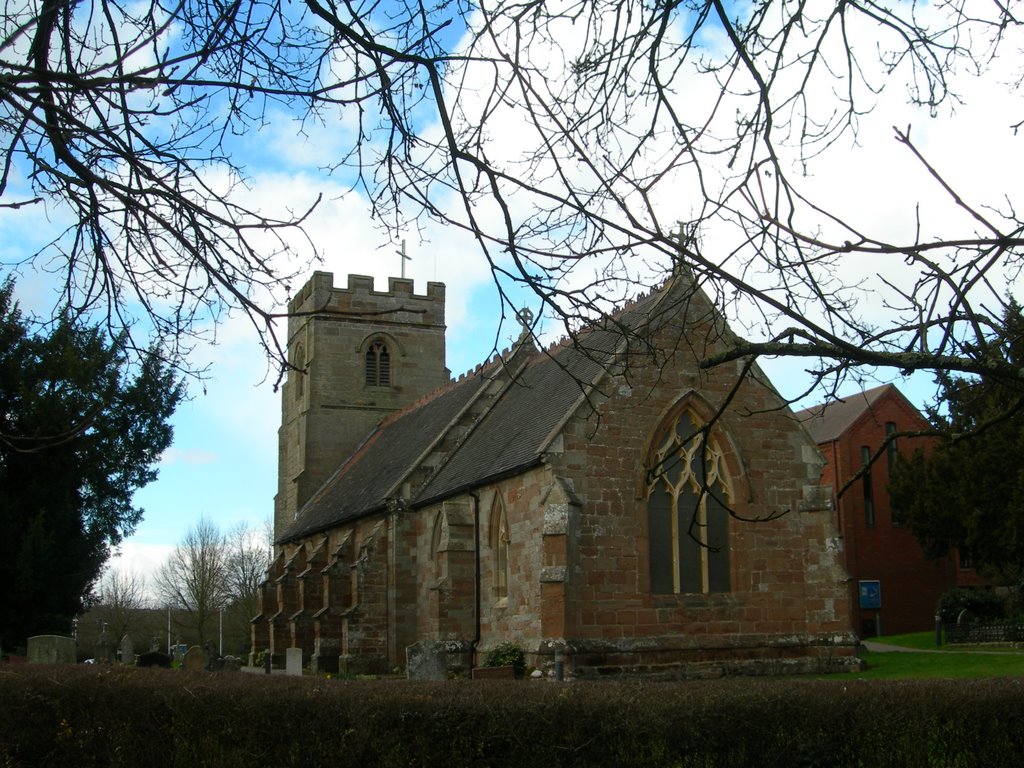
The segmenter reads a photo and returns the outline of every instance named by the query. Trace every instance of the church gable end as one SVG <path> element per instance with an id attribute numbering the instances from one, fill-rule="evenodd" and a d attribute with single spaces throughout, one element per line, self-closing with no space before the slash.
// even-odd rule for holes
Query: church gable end
<path id="1" fill-rule="evenodd" d="M 613 369 L 589 392 L 551 445 L 547 460 L 555 474 L 571 479 L 580 502 L 577 559 L 566 587 L 567 637 L 577 671 L 623 667 L 653 671 L 711 666 L 717 669 L 816 669 L 829 663 L 852 663 L 855 640 L 845 619 L 845 575 L 836 558 L 837 536 L 829 514 L 807 501 L 822 494 L 804 489 L 817 479 L 821 457 L 760 372 L 729 365 L 704 371 L 697 361 L 728 339 L 728 330 L 704 310 L 706 299 L 694 294 L 675 304 L 688 310 L 680 316 L 661 315 L 648 334 L 629 341 L 628 364 Z"/>

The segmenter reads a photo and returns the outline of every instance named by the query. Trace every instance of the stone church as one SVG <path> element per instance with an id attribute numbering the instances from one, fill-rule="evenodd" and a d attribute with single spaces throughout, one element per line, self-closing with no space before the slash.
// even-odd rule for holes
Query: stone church
<path id="1" fill-rule="evenodd" d="M 537 350 L 523 316 L 523 333 L 511 349 L 452 381 L 445 365 L 445 287 L 432 282 L 418 295 L 411 280 L 392 278 L 385 293 L 369 277 L 349 276 L 346 287 L 335 287 L 332 273 L 317 272 L 290 303 L 288 350 L 292 367 L 283 388 L 275 517 L 276 556 L 261 590 L 261 612 L 252 622 L 253 653 L 268 649 L 278 665 L 291 647 L 315 670 L 382 671 L 404 666 L 407 646 L 426 641 L 443 643 L 450 671 L 466 673 L 500 642 L 516 643 L 536 669 L 549 669 L 557 652 L 576 676 L 621 671 L 681 674 L 765 673 L 849 667 L 855 660 L 846 572 L 842 568 L 828 489 L 818 485 L 823 455 L 757 367 L 734 363 L 703 371 L 697 363 L 734 338 L 704 293 L 681 274 L 574 338 Z"/>

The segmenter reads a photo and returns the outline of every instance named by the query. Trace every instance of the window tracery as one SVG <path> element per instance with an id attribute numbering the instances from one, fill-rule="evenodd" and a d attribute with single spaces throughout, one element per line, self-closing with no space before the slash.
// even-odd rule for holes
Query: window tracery
<path id="1" fill-rule="evenodd" d="M 708 434 L 701 432 L 698 417 L 687 408 L 676 417 L 652 456 L 647 493 L 649 557 L 652 593 L 703 593 L 730 591 L 729 538 L 729 507 L 733 494 L 724 455 L 718 443 Z"/>

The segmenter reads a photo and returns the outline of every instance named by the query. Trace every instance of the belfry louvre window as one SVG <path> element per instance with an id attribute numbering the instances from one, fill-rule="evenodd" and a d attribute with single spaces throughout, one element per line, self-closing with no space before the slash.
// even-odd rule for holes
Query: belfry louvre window
<path id="1" fill-rule="evenodd" d="M 390 357 L 389 352 L 385 343 L 381 341 L 374 341 L 367 350 L 365 355 L 366 385 L 371 386 L 391 386 Z"/>
<path id="2" fill-rule="evenodd" d="M 664 594 L 727 592 L 730 588 L 728 521 L 732 493 L 723 453 L 717 443 L 699 432 L 696 417 L 688 410 L 677 417 L 654 455 L 647 492 L 648 530 L 651 592 Z"/>

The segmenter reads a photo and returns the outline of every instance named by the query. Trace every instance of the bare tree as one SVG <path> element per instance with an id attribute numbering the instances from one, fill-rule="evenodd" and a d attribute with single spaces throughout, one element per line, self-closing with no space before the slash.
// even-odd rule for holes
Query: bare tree
<path id="1" fill-rule="evenodd" d="M 935 111 L 956 97 L 950 90 L 965 67 L 983 71 L 999 47 L 1019 44 L 1014 7 L 942 2 L 933 7 L 863 3 L 763 2 L 741 7 L 715 2 L 660 4 L 598 0 L 527 5 L 509 0 L 484 7 L 466 49 L 470 61 L 456 68 L 489 97 L 451 100 L 444 138 L 451 154 L 452 182 L 472 207 L 444 218 L 472 229 L 498 269 L 527 284 L 571 326 L 601 316 L 607 298 L 683 266 L 714 296 L 726 314 L 741 321 L 753 338 L 703 362 L 707 365 L 765 354 L 808 357 L 817 383 L 853 368 L 954 370 L 1015 378 L 1020 373 L 993 344 L 1009 284 L 1019 272 L 1022 223 L 1009 200 L 967 201 L 916 148 L 909 128 L 894 129 L 894 137 L 947 197 L 952 213 L 964 213 L 961 232 L 917 230 L 908 241 L 893 241 L 859 228 L 852 210 L 832 211 L 803 191 L 805 170 L 850 147 L 861 121 L 889 82 L 909 85 L 908 98 Z M 533 134 L 517 157 L 496 150 L 487 133 L 502 118 Z M 412 183 L 426 197 L 437 177 L 428 167 Z M 488 220 L 476 212 L 489 206 L 498 214 Z"/>
<path id="2" fill-rule="evenodd" d="M 861 122 L 891 88 L 934 115 L 956 106 L 963 77 L 993 77 L 1002 52 L 1020 51 L 1020 4 L 942 0 L 934 4 L 778 0 L 729 5 L 718 0 L 653 3 L 633 0 L 347 3 L 307 0 L 296 7 L 271 0 L 139 6 L 107 0 L 28 0 L 7 9 L 0 23 L 0 127 L 7 142 L 0 203 L 11 211 L 50 201 L 68 222 L 40 255 L 66 276 L 66 302 L 79 309 L 103 301 L 122 323 L 139 306 L 164 334 L 186 339 L 198 316 L 233 306 L 245 307 L 273 351 L 280 352 L 264 295 L 288 277 L 252 233 L 300 224 L 311 200 L 275 217 L 245 207 L 232 192 L 244 176 L 230 160 L 233 140 L 283 106 L 304 121 L 345 122 L 351 142 L 332 163 L 333 172 L 366 195 L 378 221 L 456 226 L 473 235 L 510 309 L 509 288 L 522 283 L 569 332 L 601 318 L 613 303 L 683 268 L 691 274 L 748 336 L 703 364 L 768 355 L 805 358 L 815 385 L 833 389 L 851 370 L 951 371 L 1017 378 L 994 333 L 1020 272 L 1023 221 L 996 177 L 989 199 L 968 199 L 944 173 L 941 158 L 924 157 L 909 127 L 895 128 L 890 138 L 920 165 L 921 178 L 907 185 L 908 205 L 928 184 L 944 195 L 949 206 L 898 236 L 868 229 L 849 208 L 836 208 L 807 175 L 858 141 Z"/>
<path id="3" fill-rule="evenodd" d="M 226 538 L 227 553 L 226 572 L 227 584 L 230 597 L 230 620 L 229 637 L 233 641 L 227 643 L 226 647 L 237 646 L 239 651 L 248 647 L 250 620 L 259 613 L 259 588 L 270 565 L 273 544 L 272 535 L 268 535 L 268 524 L 258 527 L 240 523 L 228 531 Z"/>
<path id="4" fill-rule="evenodd" d="M 232 528 L 226 535 L 227 555 L 226 573 L 232 601 L 240 606 L 248 618 L 255 616 L 258 611 L 258 592 L 260 584 L 264 579 L 271 560 L 272 541 L 267 542 L 264 529 L 241 523 Z"/>
<path id="5" fill-rule="evenodd" d="M 317 50 L 329 47 L 323 34 L 273 3 L 132 3 L 113 1 L 26 0 L 7 4 L 0 20 L 0 134 L 4 139 L 0 205 L 9 211 L 47 205 L 55 220 L 52 237 L 26 259 L 64 276 L 62 310 L 104 312 L 113 325 L 130 329 L 144 316 L 173 353 L 186 348 L 200 324 L 231 307 L 244 307 L 263 333 L 268 332 L 269 314 L 256 303 L 282 296 L 281 284 L 288 276 L 273 257 L 289 248 L 277 232 L 294 227 L 316 200 L 305 201 L 303 212 L 266 216 L 241 202 L 237 192 L 243 177 L 230 158 L 232 135 L 259 121 L 269 105 L 279 98 L 303 96 L 307 104 L 316 103 Z M 290 51 L 302 50 L 300 65 Z"/>
<path id="6" fill-rule="evenodd" d="M 217 526 L 206 518 L 201 518 L 186 534 L 156 575 L 156 588 L 162 602 L 167 606 L 184 610 L 188 617 L 188 629 L 192 640 L 201 646 L 216 638 L 218 615 L 226 607 L 231 597 L 228 578 L 228 545 Z"/>
<path id="7" fill-rule="evenodd" d="M 104 574 L 100 581 L 98 595 L 98 603 L 90 613 L 106 625 L 108 633 L 118 644 L 135 628 L 143 609 L 147 607 L 146 588 L 146 581 L 144 576 L 133 571 L 112 569 Z"/>

